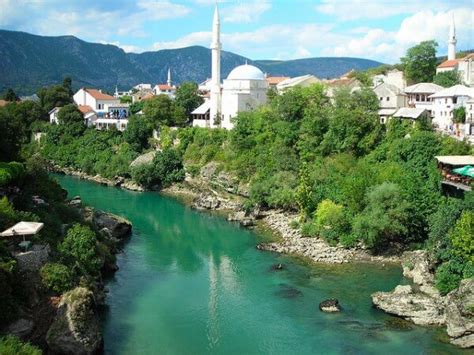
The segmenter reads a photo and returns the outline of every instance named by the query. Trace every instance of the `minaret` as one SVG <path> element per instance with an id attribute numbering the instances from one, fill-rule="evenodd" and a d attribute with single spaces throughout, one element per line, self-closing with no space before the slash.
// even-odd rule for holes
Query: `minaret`
<path id="1" fill-rule="evenodd" d="M 221 110 L 221 88 L 220 67 L 221 53 L 220 30 L 220 23 L 218 7 L 217 2 L 216 3 L 213 21 L 212 41 L 211 45 L 212 55 L 212 70 L 211 83 L 210 102 L 211 100 L 210 109 L 210 127 L 219 126 L 214 124 L 215 118 L 218 117 L 220 122 Z"/>
<path id="2" fill-rule="evenodd" d="M 457 43 L 455 26 L 454 19 L 454 13 L 452 16 L 452 20 L 451 24 L 450 29 L 448 44 L 448 60 L 451 60 L 456 59 L 456 43 Z"/>
<path id="3" fill-rule="evenodd" d="M 167 85 L 171 87 L 172 82 L 171 79 L 171 71 L 169 67 L 167 77 Z"/>

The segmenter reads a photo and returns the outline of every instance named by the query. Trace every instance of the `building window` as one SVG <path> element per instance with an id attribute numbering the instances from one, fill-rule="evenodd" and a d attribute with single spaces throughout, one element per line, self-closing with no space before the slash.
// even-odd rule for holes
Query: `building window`
<path id="1" fill-rule="evenodd" d="M 453 104 L 456 104 L 457 102 L 457 97 L 453 97 Z"/>
<path id="2" fill-rule="evenodd" d="M 416 101 L 420 101 L 420 97 L 417 93 L 416 96 Z"/>
<path id="3" fill-rule="evenodd" d="M 388 97 L 386 97 L 386 101 L 389 101 L 391 99 Z"/>

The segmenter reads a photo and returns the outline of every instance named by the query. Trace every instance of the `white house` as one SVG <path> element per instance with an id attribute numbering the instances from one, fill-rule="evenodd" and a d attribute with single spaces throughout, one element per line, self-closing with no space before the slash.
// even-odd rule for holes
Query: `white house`
<path id="1" fill-rule="evenodd" d="M 238 66 L 232 70 L 223 84 L 221 83 L 220 70 L 221 59 L 220 20 L 217 4 L 216 4 L 213 21 L 213 25 L 211 49 L 212 64 L 211 69 L 212 74 L 210 81 L 205 85 L 209 88 L 210 96 L 202 105 L 192 112 L 193 120 L 193 126 L 214 128 L 215 127 L 222 127 L 228 129 L 233 129 L 232 118 L 236 117 L 239 112 L 252 110 L 266 102 L 268 85 L 263 72 L 254 66 L 246 64 Z"/>
<path id="2" fill-rule="evenodd" d="M 390 84 L 382 83 L 378 85 L 372 91 L 377 95 L 379 102 L 379 114 L 381 123 L 385 123 L 389 117 L 393 115 L 398 109 L 402 107 L 406 107 L 407 100 L 407 96 L 402 90 L 395 86 Z"/>
<path id="3" fill-rule="evenodd" d="M 147 83 L 141 83 L 139 84 L 134 86 L 133 89 L 138 90 L 136 91 L 147 90 L 152 90 L 152 85 Z"/>
<path id="4" fill-rule="evenodd" d="M 282 92 L 288 89 L 299 86 L 300 87 L 307 87 L 314 84 L 319 83 L 322 81 L 313 75 L 302 75 L 304 76 L 300 76 L 287 79 L 282 81 L 276 85 L 276 87 L 279 92 Z"/>
<path id="5" fill-rule="evenodd" d="M 426 109 L 432 118 L 433 104 L 433 100 L 430 96 L 444 89 L 443 87 L 432 83 L 420 83 L 406 87 L 404 91 L 408 96 L 408 106 L 420 109 Z"/>
<path id="6" fill-rule="evenodd" d="M 78 105 L 77 107 L 78 109 L 82 114 L 84 118 L 84 123 L 89 127 L 94 126 L 97 119 L 97 115 L 96 113 L 90 106 L 86 105 Z M 59 112 L 61 108 L 60 107 L 56 107 L 49 111 L 50 121 L 51 124 L 59 124 L 58 117 Z"/>
<path id="7" fill-rule="evenodd" d="M 417 108 L 403 107 L 399 109 L 392 115 L 393 118 L 406 119 L 413 120 L 413 122 L 422 118 L 430 118 L 430 114 L 427 109 L 421 108 Z"/>
<path id="8" fill-rule="evenodd" d="M 466 112 L 466 122 L 465 124 L 466 126 L 465 130 L 466 134 L 470 136 L 470 139 L 473 144 L 474 142 L 474 98 L 471 97 L 465 104 Z"/>
<path id="9" fill-rule="evenodd" d="M 115 105 L 120 104 L 120 100 L 110 95 L 103 93 L 99 90 L 95 89 L 80 88 L 73 96 L 74 102 L 78 105 L 89 106 L 96 112 L 99 114 L 104 114 L 108 112 L 108 107 Z"/>
<path id="10" fill-rule="evenodd" d="M 430 96 L 433 101 L 433 124 L 440 130 L 451 133 L 454 133 L 453 120 L 453 110 L 466 105 L 470 98 L 474 96 L 474 89 L 461 85 L 455 85 L 455 86 L 442 90 Z"/>
<path id="11" fill-rule="evenodd" d="M 383 83 L 389 84 L 394 86 L 403 91 L 407 85 L 404 75 L 403 71 L 401 71 L 397 69 L 393 69 L 384 74 L 375 75 L 372 79 L 373 81 L 373 86 L 375 87 Z"/>
<path id="12" fill-rule="evenodd" d="M 58 119 L 58 115 L 60 108 L 61 107 L 56 107 L 51 110 L 50 110 L 48 114 L 49 114 L 50 119 L 49 120 L 51 124 L 57 124 L 59 123 Z"/>

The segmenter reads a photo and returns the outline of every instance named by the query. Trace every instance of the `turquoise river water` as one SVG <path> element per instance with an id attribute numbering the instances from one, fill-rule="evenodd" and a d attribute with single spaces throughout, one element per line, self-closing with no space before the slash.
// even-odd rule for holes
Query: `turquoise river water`
<path id="1" fill-rule="evenodd" d="M 291 258 L 257 250 L 255 246 L 263 237 L 229 222 L 220 217 L 194 211 L 177 201 L 152 192 L 138 193 L 107 187 L 65 176 L 57 176 L 58 180 L 71 196 L 80 195 L 85 204 L 124 216 L 133 223 L 133 235 L 118 258 L 119 271 L 108 282 L 107 309 L 102 318 L 106 354 L 405 354 L 454 354 L 460 352 L 456 348 L 440 341 L 443 336 L 443 330 L 413 326 L 408 329 L 394 325 L 396 319 L 372 307 L 370 293 L 380 290 L 390 290 L 403 280 L 400 267 L 363 264 L 329 266 L 325 265 L 306 265 Z M 318 310 L 318 302 L 331 297 L 339 298 L 344 310 L 337 314 L 325 314 Z M 286 267 L 284 271 L 271 271 L 271 265 L 282 262 Z"/>

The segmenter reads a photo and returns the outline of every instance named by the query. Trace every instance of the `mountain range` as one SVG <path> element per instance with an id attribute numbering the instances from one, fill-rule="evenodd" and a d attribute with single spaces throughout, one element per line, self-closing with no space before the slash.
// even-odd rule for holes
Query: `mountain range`
<path id="1" fill-rule="evenodd" d="M 0 30 L 0 92 L 11 87 L 19 94 L 25 95 L 34 93 L 41 87 L 61 82 L 66 75 L 72 78 L 74 88 L 85 87 L 93 87 L 113 91 L 116 85 L 120 90 L 129 88 L 139 83 L 165 83 L 168 68 L 171 68 L 173 83 L 179 83 L 185 81 L 203 82 L 211 75 L 211 51 L 207 48 L 199 46 L 140 53 L 127 53 L 119 47 L 108 44 L 89 43 L 72 36 L 47 37 L 15 31 Z M 310 58 L 284 61 L 268 60 L 252 60 L 224 50 L 221 57 L 221 68 L 224 79 L 233 68 L 247 62 L 258 67 L 264 72 L 274 76 L 294 76 L 312 74 L 320 78 L 331 78 L 338 77 L 352 69 L 363 70 L 383 64 L 369 59 L 341 57 Z"/>

